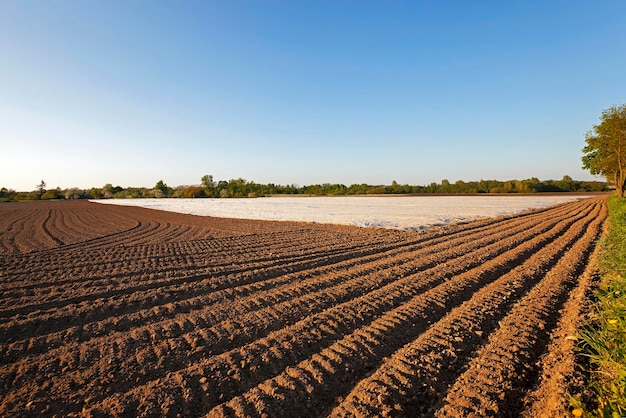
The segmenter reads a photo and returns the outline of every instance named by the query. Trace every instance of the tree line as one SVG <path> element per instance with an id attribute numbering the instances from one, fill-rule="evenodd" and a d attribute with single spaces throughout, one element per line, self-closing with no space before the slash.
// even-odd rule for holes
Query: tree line
<path id="1" fill-rule="evenodd" d="M 423 186 L 418 185 L 398 184 L 395 180 L 389 185 L 351 184 L 351 185 L 325 183 L 302 186 L 294 185 L 261 184 L 241 178 L 226 180 L 214 181 L 212 174 L 201 177 L 201 183 L 197 185 L 170 187 L 160 179 L 153 188 L 141 187 L 124 187 L 107 184 L 100 188 L 96 187 L 88 189 L 71 188 L 67 189 L 46 189 L 46 183 L 42 180 L 32 192 L 18 192 L 2 187 L 0 191 L 0 201 L 31 200 L 88 199 L 133 198 L 249 198 L 280 195 L 335 196 L 368 195 L 435 194 L 476 194 L 568 192 L 601 192 L 609 190 L 607 183 L 598 181 L 577 181 L 566 175 L 560 180 L 540 180 L 536 178 L 503 181 L 495 180 L 466 181 L 459 180 L 453 183 L 445 179 L 438 183 L 434 182 Z"/>

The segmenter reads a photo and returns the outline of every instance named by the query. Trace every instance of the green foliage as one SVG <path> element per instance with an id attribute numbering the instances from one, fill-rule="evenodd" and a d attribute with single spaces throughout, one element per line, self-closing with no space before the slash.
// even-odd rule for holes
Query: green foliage
<path id="1" fill-rule="evenodd" d="M 167 185 L 162 181 L 164 180 L 160 180 L 156 183 L 155 188 L 157 190 L 161 190 L 159 191 L 165 192 L 169 189 Z"/>
<path id="2" fill-rule="evenodd" d="M 15 190 L 9 189 L 2 187 L 0 190 L 0 202 L 12 201 L 15 200 L 16 193 Z"/>
<path id="3" fill-rule="evenodd" d="M 182 191 L 181 197 L 186 198 L 192 198 L 205 197 L 205 195 L 204 188 L 199 186 L 190 186 L 185 188 L 184 187 L 183 193 Z"/>
<path id="4" fill-rule="evenodd" d="M 41 200 L 48 200 L 63 199 L 64 195 L 60 188 L 56 188 L 58 189 L 53 189 L 45 191 L 40 197 Z"/>
<path id="5" fill-rule="evenodd" d="M 484 180 L 469 182 L 459 180 L 454 183 L 444 179 L 441 184 L 433 183 L 426 186 L 399 184 L 394 180 L 391 185 L 371 185 L 364 183 L 347 186 L 339 183 L 332 184 L 328 183 L 303 186 L 294 185 L 260 184 L 240 178 L 215 182 L 212 175 L 206 175 L 201 178 L 202 185 L 170 187 L 160 179 L 153 188 L 139 188 L 115 186 L 109 183 L 100 188 L 93 188 L 78 192 L 74 189 L 41 191 L 45 184 L 42 180 L 38 190 L 30 192 L 17 192 L 4 189 L 0 194 L 0 200 L 28 200 L 74 198 L 83 198 L 100 199 L 123 198 L 151 198 L 155 197 L 184 198 L 212 197 L 229 198 L 259 197 L 275 195 L 283 195 L 336 196 L 349 195 L 446 193 L 451 194 L 512 193 L 563 192 L 599 192 L 608 190 L 605 182 L 595 182 L 576 181 L 567 176 L 558 181 L 551 180 L 543 181 L 536 179 L 502 181 L 494 180 Z"/>
<path id="6" fill-rule="evenodd" d="M 14 196 L 14 200 L 17 201 L 22 201 L 39 200 L 40 196 L 37 191 L 33 191 L 31 192 L 17 192 Z"/>
<path id="7" fill-rule="evenodd" d="M 89 197 L 89 198 L 96 199 L 102 199 L 105 197 L 101 188 L 93 188 L 87 193 Z"/>
<path id="8" fill-rule="evenodd" d="M 626 198 L 612 197 L 609 201 L 609 233 L 602 241 L 600 249 L 600 258 L 598 263 L 602 277 L 600 286 L 595 293 L 597 300 L 592 308 L 588 322 L 580 331 L 580 346 L 581 354 L 587 357 L 591 368 L 589 386 L 597 395 L 597 409 L 594 414 L 605 417 L 626 416 L 626 244 Z M 571 405 L 584 412 L 584 416 L 592 416 L 592 412 L 578 399 L 574 399 Z"/>
<path id="9" fill-rule="evenodd" d="M 213 179 L 213 175 L 204 175 L 201 179 L 202 186 L 204 187 L 205 193 L 206 196 L 213 197 L 218 193 L 216 188 L 216 184 Z"/>
<path id="10" fill-rule="evenodd" d="M 157 198 L 166 197 L 170 196 L 170 194 L 175 190 L 168 186 L 161 180 L 159 180 L 156 184 L 154 190 L 153 196 Z"/>
<path id="11" fill-rule="evenodd" d="M 72 200 L 81 199 L 79 198 L 85 197 L 86 192 L 83 191 L 77 188 L 70 188 L 65 191 L 64 195 L 65 199 Z"/>
<path id="12" fill-rule="evenodd" d="M 603 275 L 610 275 L 616 272 L 622 274 L 626 273 L 626 199 L 611 197 L 609 200 L 609 233 L 602 242 L 602 256 L 599 262 L 599 266 Z"/>
<path id="13" fill-rule="evenodd" d="M 109 199 L 114 197 L 115 196 L 125 190 L 121 187 L 119 186 L 113 187 L 110 183 L 104 185 L 101 191 L 104 199 Z"/>
<path id="14" fill-rule="evenodd" d="M 626 178 L 626 104 L 619 106 L 613 106 L 603 111 L 600 119 L 601 123 L 594 126 L 592 130 L 587 133 L 585 139 L 587 145 L 582 150 L 584 154 L 582 157 L 583 168 L 589 170 L 593 175 L 597 174 L 602 175 L 613 181 L 619 197 L 623 197 Z"/>

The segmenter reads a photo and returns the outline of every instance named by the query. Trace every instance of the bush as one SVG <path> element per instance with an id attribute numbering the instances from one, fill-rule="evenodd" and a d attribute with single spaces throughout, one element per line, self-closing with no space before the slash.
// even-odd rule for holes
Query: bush
<path id="1" fill-rule="evenodd" d="M 204 188 L 200 186 L 189 186 L 184 189 L 182 193 L 182 197 L 187 198 L 192 198 L 205 197 L 205 195 Z"/>
<path id="2" fill-rule="evenodd" d="M 64 197 L 60 189 L 51 189 L 53 190 L 48 190 L 44 192 L 41 196 L 41 200 L 46 200 L 61 199 Z"/>

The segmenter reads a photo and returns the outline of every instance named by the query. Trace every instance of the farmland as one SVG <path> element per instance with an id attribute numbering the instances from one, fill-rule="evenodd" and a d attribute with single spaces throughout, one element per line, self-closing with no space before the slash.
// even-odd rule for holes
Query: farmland
<path id="1" fill-rule="evenodd" d="M 331 196 L 297 197 L 291 196 L 251 199 L 103 199 L 94 201 L 104 204 L 136 206 L 182 213 L 229 218 L 307 222 L 356 226 L 375 226 L 405 230 L 419 230 L 451 223 L 468 221 L 523 212 L 529 209 L 539 209 L 592 196 L 583 194 L 530 194 L 528 195 L 454 195 L 434 196 L 430 195 L 412 196 Z"/>
<path id="2" fill-rule="evenodd" d="M 553 379 L 554 357 L 567 364 L 567 324 L 578 315 L 589 281 L 588 262 L 606 217 L 606 198 L 589 198 L 533 211 L 413 231 L 294 222 L 278 222 L 208 217 L 80 201 L 0 204 L 0 416 L 424 416 L 517 415 L 525 408 L 546 416 L 553 413 L 563 387 Z M 543 402 L 548 395 L 558 397 L 552 404 Z"/>

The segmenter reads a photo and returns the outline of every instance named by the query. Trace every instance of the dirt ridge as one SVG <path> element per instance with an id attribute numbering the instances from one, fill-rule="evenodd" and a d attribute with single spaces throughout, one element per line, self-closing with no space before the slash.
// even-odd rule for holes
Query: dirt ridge
<path id="1" fill-rule="evenodd" d="M 0 415 L 21 416 L 458 416 L 517 416 L 533 396 L 546 392 L 545 384 L 564 384 L 545 378 L 542 360 L 563 346 L 550 343 L 553 333 L 560 333 L 563 312 L 576 312 L 580 299 L 569 294 L 585 284 L 580 282 L 606 217 L 606 198 L 591 198 L 517 215 L 439 227 L 419 232 L 288 222 L 268 222 L 193 216 L 145 209 L 80 202 L 0 204 Z M 532 401 L 533 414 L 543 411 L 540 401 Z"/>

